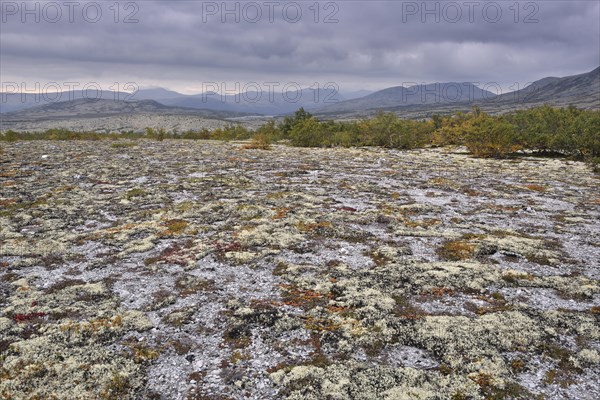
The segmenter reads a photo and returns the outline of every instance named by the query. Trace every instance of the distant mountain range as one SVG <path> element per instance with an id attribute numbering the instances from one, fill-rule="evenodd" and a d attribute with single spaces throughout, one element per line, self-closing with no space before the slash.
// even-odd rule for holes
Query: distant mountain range
<path id="1" fill-rule="evenodd" d="M 187 95 L 161 88 L 141 89 L 133 94 L 123 92 L 103 91 L 90 93 L 94 100 L 119 101 L 131 102 L 149 100 L 153 100 L 163 105 L 179 108 L 187 108 L 218 111 L 225 115 L 253 114 L 258 115 L 279 115 L 293 112 L 301 107 L 311 110 L 315 110 L 331 104 L 364 96 L 372 92 L 362 90 L 342 95 L 334 89 L 313 89 L 307 88 L 299 90 L 288 91 L 284 93 L 280 90 L 274 90 L 270 94 L 268 88 L 261 92 L 251 91 L 236 95 L 231 94 L 223 95 L 212 92 L 194 95 Z M 0 93 L 0 113 L 11 113 L 51 104 L 76 101 L 85 98 L 85 92 L 79 90 L 42 95 L 29 93 Z"/>
<path id="2" fill-rule="evenodd" d="M 334 89 L 303 89 L 299 91 L 291 91 L 284 93 L 275 90 L 270 94 L 267 87 L 264 92 L 251 91 L 236 95 L 223 95 L 212 93 L 156 99 L 161 103 L 172 106 L 198 108 L 206 108 L 224 111 L 250 113 L 260 115 L 278 115 L 293 112 L 301 107 L 311 110 L 319 108 L 331 102 L 336 102 L 342 100 L 341 96 Z"/>
<path id="3" fill-rule="evenodd" d="M 203 118 L 220 119 L 245 116 L 249 114 L 238 112 L 224 112 L 216 110 L 176 107 L 165 105 L 153 100 L 137 100 L 133 101 L 79 98 L 75 100 L 55 103 L 49 103 L 25 109 L 4 114 L 2 118 L 3 122 L 37 121 L 48 120 L 62 120 L 72 118 L 96 118 L 127 115 L 147 114 L 158 115 L 189 115 Z"/>
<path id="4" fill-rule="evenodd" d="M 537 81 L 521 90 L 503 95 L 498 97 L 498 102 L 545 103 L 556 105 L 566 105 L 571 104 L 585 108 L 597 108 L 600 102 L 600 67 L 590 72 L 577 75 L 560 78 L 554 77 L 548 77 Z"/>
<path id="5" fill-rule="evenodd" d="M 489 112 L 501 112 L 538 105 L 547 104 L 558 106 L 564 106 L 573 105 L 582 108 L 600 109 L 600 67 L 590 72 L 561 78 L 549 77 L 538 80 L 524 88 L 516 91 L 499 95 L 479 88 L 469 83 L 440 83 L 415 86 L 406 88 L 401 86 L 382 90 L 362 98 L 349 101 L 345 101 L 320 109 L 318 113 L 324 115 L 345 116 L 368 115 L 381 110 L 396 112 L 410 117 L 425 116 L 439 112 L 450 112 L 467 110 L 476 105 Z"/>
<path id="6" fill-rule="evenodd" d="M 88 93 L 82 90 L 74 90 L 70 91 L 56 92 L 43 94 L 25 93 L 0 93 L 0 113 L 10 113 L 23 110 L 50 104 L 63 104 L 64 107 L 69 107 L 68 103 L 85 98 L 87 99 L 96 98 L 104 100 L 124 100 L 131 96 L 129 93 L 108 91 L 92 92 Z"/>
<path id="7" fill-rule="evenodd" d="M 335 118 L 366 116 L 381 110 L 390 111 L 409 117 L 427 116 L 433 113 L 467 110 L 475 104 L 490 112 L 500 112 L 542 104 L 565 106 L 572 104 L 578 107 L 600 109 L 600 67 L 588 73 L 560 78 L 556 77 L 543 78 L 520 90 L 509 93 L 498 95 L 467 82 L 447 82 L 408 86 L 391 87 L 376 92 L 360 91 L 341 94 L 332 89 L 305 89 L 283 93 L 277 89 L 270 96 L 268 92 L 249 92 L 238 95 L 221 95 L 214 93 L 187 95 L 161 88 L 143 89 L 134 94 L 104 91 L 99 100 L 85 99 L 82 91 L 63 92 L 43 96 L 26 93 L 1 93 L 0 111 L 6 120 L 25 119 L 62 118 L 74 116 L 91 118 L 101 116 L 142 113 L 159 113 L 197 115 L 207 118 L 227 118 L 254 115 L 283 115 L 291 113 L 302 107 L 318 115 Z"/>
<path id="8" fill-rule="evenodd" d="M 422 85 L 417 85 L 406 87 L 400 86 L 384 89 L 363 97 L 351 100 L 344 101 L 321 108 L 319 111 L 327 113 L 338 112 L 360 111 L 372 109 L 382 109 L 405 106 L 418 105 L 429 105 L 443 103 L 457 103 L 470 102 L 482 99 L 494 97 L 493 93 L 480 88 L 469 82 L 449 82 L 445 83 L 437 83 Z"/>

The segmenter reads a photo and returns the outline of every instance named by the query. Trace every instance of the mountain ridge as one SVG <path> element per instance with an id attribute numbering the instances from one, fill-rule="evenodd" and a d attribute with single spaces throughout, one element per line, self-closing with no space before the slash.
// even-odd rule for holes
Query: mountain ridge
<path id="1" fill-rule="evenodd" d="M 600 67 L 589 72 L 560 78 L 554 77 L 546 77 L 536 81 L 524 88 L 516 91 L 498 95 L 475 86 L 474 95 L 466 99 L 455 100 L 438 92 L 433 94 L 434 102 L 423 93 L 424 89 L 428 94 L 432 85 L 465 85 L 469 87 L 469 83 L 442 83 L 412 86 L 407 88 L 400 86 L 384 89 L 364 98 L 339 103 L 333 106 L 321 108 L 317 113 L 324 114 L 362 112 L 372 110 L 401 111 L 405 108 L 409 110 L 426 109 L 432 110 L 451 107 L 463 108 L 475 105 L 482 106 L 523 106 L 548 103 L 559 106 L 565 106 L 571 104 L 577 105 L 587 108 L 600 108 Z M 419 87 L 419 91 L 411 97 L 405 94 L 415 87 Z M 418 94 L 422 94 L 419 99 Z"/>
<path id="2" fill-rule="evenodd" d="M 268 93 L 250 92 L 239 95 L 221 95 L 212 93 L 188 95 L 162 88 L 142 89 L 135 93 L 102 91 L 99 99 L 85 99 L 82 91 L 61 92 L 52 96 L 71 99 L 64 102 L 43 101 L 43 96 L 26 93 L 0 93 L 2 97 L 0 108 L 3 118 L 40 118 L 52 115 L 70 115 L 76 112 L 74 106 L 90 117 L 95 116 L 145 112 L 185 114 L 194 114 L 218 118 L 234 116 L 263 115 L 287 115 L 302 107 L 317 115 L 336 117 L 345 116 L 367 115 L 379 111 L 389 111 L 407 115 L 466 110 L 475 105 L 494 112 L 544 104 L 563 106 L 571 104 L 583 108 L 600 108 L 600 67 L 589 72 L 565 77 L 544 77 L 522 89 L 498 95 L 481 88 L 470 82 L 440 82 L 407 86 L 393 86 L 355 98 L 345 98 L 333 89 L 301 89 L 298 101 L 292 101 L 283 94 L 275 92 L 272 98 Z M 92 101 L 101 101 L 94 107 L 90 107 Z M 142 103 L 151 100 L 155 103 Z M 113 103 L 110 107 L 106 102 Z"/>
<path id="3" fill-rule="evenodd" d="M 140 114 L 144 113 L 163 114 L 192 115 L 207 118 L 213 118 L 217 119 L 229 117 L 238 117 L 247 115 L 248 114 L 237 112 L 226 112 L 214 110 L 177 107 L 165 105 L 154 100 L 139 100 L 127 101 L 123 100 L 89 99 L 82 98 L 79 99 L 61 102 L 45 104 L 27 109 L 3 114 L 3 120 L 6 121 L 36 120 L 74 118 L 85 118 Z"/>

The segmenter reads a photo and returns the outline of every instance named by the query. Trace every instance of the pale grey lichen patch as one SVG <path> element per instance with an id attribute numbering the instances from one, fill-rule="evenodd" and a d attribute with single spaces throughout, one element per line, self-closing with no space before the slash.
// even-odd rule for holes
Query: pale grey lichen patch
<path id="1" fill-rule="evenodd" d="M 474 319 L 463 317 L 434 316 L 426 317 L 416 325 L 416 341 L 430 351 L 442 358 L 450 367 L 469 372 L 483 372 L 495 376 L 506 374 L 507 370 L 501 357 L 500 353 L 521 349 L 527 351 L 539 346 L 544 333 L 536 325 L 534 320 L 519 312 L 502 312 L 485 315 Z"/>
<path id="2" fill-rule="evenodd" d="M 293 368 L 288 372 L 281 370 L 271 374 L 272 379 L 279 385 L 285 387 L 286 399 L 320 399 L 324 398 L 347 399 L 420 399 L 449 398 L 461 396 L 468 398 L 478 399 L 482 398 L 478 392 L 478 386 L 472 381 L 460 376 L 444 376 L 438 373 L 409 368 L 375 367 L 369 367 L 356 363 L 340 363 L 323 368 L 311 366 L 298 366 Z"/>
<path id="3" fill-rule="evenodd" d="M 25 278 L 12 283 L 14 288 L 3 314 L 13 318 L 3 318 L 0 327 L 1 338 L 11 344 L 0 356 L 2 360 L 0 394 L 7 398 L 72 398 L 76 399 L 91 398 L 134 398 L 143 391 L 145 382 L 144 366 L 133 360 L 125 348 L 118 349 L 121 340 L 130 332 L 142 332 L 151 328 L 151 324 L 143 313 L 122 310 L 118 306 L 118 302 L 106 289 L 102 283 L 88 284 L 77 284 L 54 289 L 45 293 L 35 288 Z"/>
<path id="4" fill-rule="evenodd" d="M 394 345 L 388 347 L 385 351 L 385 356 L 390 366 L 397 367 L 407 367 L 419 369 L 431 369 L 439 367 L 439 363 L 424 350 L 413 346 L 402 346 Z"/>
<path id="5" fill-rule="evenodd" d="M 556 290 L 552 289 L 540 288 L 507 287 L 499 290 L 508 300 L 516 302 L 526 302 L 530 307 L 541 310 L 554 310 L 559 309 L 581 311 L 585 311 L 591 309 L 596 304 L 600 303 L 598 296 L 592 301 L 569 299 L 559 296 Z"/>

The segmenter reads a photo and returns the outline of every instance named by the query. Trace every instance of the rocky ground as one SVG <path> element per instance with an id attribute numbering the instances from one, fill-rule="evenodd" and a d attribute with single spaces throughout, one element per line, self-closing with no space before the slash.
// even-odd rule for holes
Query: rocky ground
<path id="1" fill-rule="evenodd" d="M 139 140 L 134 142 L 21 142 L 4 144 L 1 154 L 0 256 L 0 399 L 469 399 L 492 398 L 600 399 L 600 180 L 582 163 L 550 159 L 480 160 L 450 149 L 400 151 L 376 149 L 305 149 L 277 146 L 270 151 L 246 150 L 238 143 Z"/>

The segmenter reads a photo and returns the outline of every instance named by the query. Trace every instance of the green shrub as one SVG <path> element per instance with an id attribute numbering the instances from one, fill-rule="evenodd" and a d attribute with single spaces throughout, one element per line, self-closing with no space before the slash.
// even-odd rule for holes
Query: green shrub
<path id="1" fill-rule="evenodd" d="M 158 132 L 156 136 L 156 140 L 161 141 L 163 141 L 164 140 L 166 136 L 166 132 L 164 128 L 159 128 Z"/>
<path id="2" fill-rule="evenodd" d="M 195 131 L 189 130 L 181 134 L 180 138 L 182 139 L 195 140 L 206 140 L 211 138 L 211 131 L 206 128 L 203 129 L 199 131 Z"/>
<path id="3" fill-rule="evenodd" d="M 311 118 L 297 121 L 293 126 L 289 134 L 292 146 L 307 147 L 317 147 L 325 145 L 325 130 L 319 121 L 312 117 Z"/>
<path id="4" fill-rule="evenodd" d="M 223 128 L 217 128 L 211 132 L 211 139 L 228 141 L 233 140 L 242 140 L 249 139 L 253 134 L 246 128 L 240 125 L 229 125 Z"/>
<path id="5" fill-rule="evenodd" d="M 354 132 L 346 130 L 340 130 L 342 131 L 337 131 L 333 133 L 333 134 L 329 139 L 331 146 L 342 147 L 352 147 L 358 145 L 359 143 Z"/>
<path id="6" fill-rule="evenodd" d="M 281 135 L 283 139 L 289 139 L 293 128 L 295 125 L 303 122 L 306 120 L 313 118 L 312 114 L 306 111 L 302 107 L 295 112 L 294 116 L 286 116 L 283 121 L 279 128 Z"/>
<path id="7" fill-rule="evenodd" d="M 576 128 L 578 134 L 575 138 L 575 146 L 578 152 L 582 157 L 591 158 L 600 158 L 600 111 L 587 111 L 580 114 L 575 122 Z"/>
<path id="8" fill-rule="evenodd" d="M 271 138 L 268 134 L 259 133 L 254 135 L 251 142 L 243 146 L 244 149 L 249 149 L 270 150 L 271 148 L 271 142 L 272 144 Z"/>
<path id="9" fill-rule="evenodd" d="M 436 115 L 436 120 L 432 120 L 435 130 L 432 136 L 432 144 L 439 146 L 463 145 L 465 141 L 465 137 L 466 133 L 463 126 L 470 116 L 461 112 L 460 112 L 455 115 L 443 118 Z"/>
<path id="10" fill-rule="evenodd" d="M 19 133 L 16 132 L 12 130 L 7 130 L 2 137 L 3 140 L 9 142 L 13 142 L 19 140 L 20 136 Z"/>
<path id="11" fill-rule="evenodd" d="M 393 137 L 397 128 L 398 118 L 395 114 L 380 112 L 377 116 L 371 119 L 363 121 L 364 132 L 363 133 L 363 143 L 367 145 L 373 146 L 392 147 Z"/>
<path id="12" fill-rule="evenodd" d="M 504 157 L 509 154 L 521 149 L 522 147 L 517 138 L 515 126 L 506 121 L 501 118 L 495 118 L 481 112 L 480 114 L 470 119 L 462 126 L 465 130 L 465 145 L 471 153 L 478 157 Z"/>
<path id="13" fill-rule="evenodd" d="M 271 141 L 276 141 L 282 139 L 282 133 L 280 129 L 275 125 L 275 120 L 271 119 L 262 125 L 254 132 L 254 136 L 259 135 L 263 136 Z"/>

